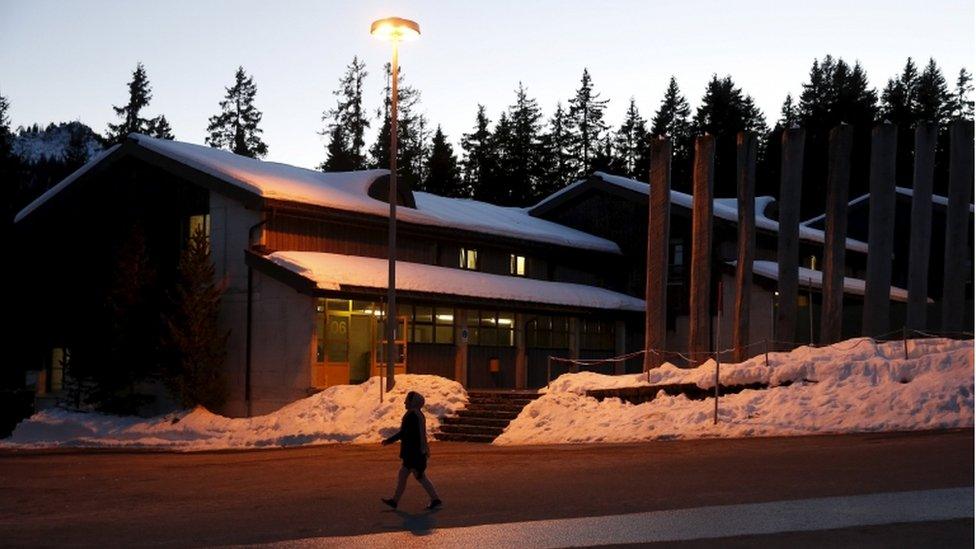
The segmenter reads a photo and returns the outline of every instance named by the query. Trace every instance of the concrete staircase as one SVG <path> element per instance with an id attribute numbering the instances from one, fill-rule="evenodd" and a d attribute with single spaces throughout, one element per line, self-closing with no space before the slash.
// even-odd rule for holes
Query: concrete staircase
<path id="1" fill-rule="evenodd" d="M 522 408 L 540 395 L 534 391 L 511 391 L 473 390 L 468 392 L 469 404 L 465 409 L 458 411 L 457 415 L 442 418 L 440 428 L 434 435 L 435 439 L 442 441 L 457 441 L 491 443 L 523 409 Z"/>

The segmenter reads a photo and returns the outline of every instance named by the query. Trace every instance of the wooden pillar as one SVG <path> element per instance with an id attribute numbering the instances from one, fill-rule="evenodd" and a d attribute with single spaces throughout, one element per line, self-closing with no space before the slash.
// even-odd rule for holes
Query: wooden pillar
<path id="1" fill-rule="evenodd" d="M 895 191 L 895 154 L 897 139 L 897 127 L 888 122 L 875 127 L 872 132 L 869 184 L 869 246 L 864 304 L 862 319 L 862 336 L 878 336 L 886 333 L 891 329 L 889 319 L 892 258 L 894 243 Z"/>
<path id="2" fill-rule="evenodd" d="M 526 318 L 524 314 L 520 313 L 515 313 L 515 345 L 516 349 L 515 368 L 515 383 L 516 389 L 524 389 L 527 385 L 527 370 L 526 366 L 527 362 L 525 335 L 525 328 Z"/>
<path id="3" fill-rule="evenodd" d="M 627 353 L 626 336 L 626 322 L 622 320 L 616 320 L 614 323 L 615 356 L 620 356 Z M 614 362 L 614 375 L 623 375 L 626 371 L 626 363 L 623 361 Z"/>
<path id="4" fill-rule="evenodd" d="M 956 121 L 951 125 L 950 142 L 950 165 L 943 277 L 942 312 L 942 330 L 949 332 L 956 332 L 965 330 L 967 310 L 965 290 L 967 281 L 972 277 L 972 272 L 966 272 L 966 258 L 971 256 L 968 245 L 968 232 L 970 228 L 969 212 L 974 176 L 974 127 L 972 121 Z"/>
<path id="5" fill-rule="evenodd" d="M 711 259 L 711 247 L 713 204 L 713 187 L 715 143 L 714 137 L 710 135 L 696 137 L 693 182 L 692 245 L 690 287 L 690 314 L 689 347 L 693 354 L 692 359 L 695 364 L 705 361 L 705 353 L 710 352 Z"/>
<path id="6" fill-rule="evenodd" d="M 569 354 L 571 359 L 580 359 L 581 324 L 580 319 L 577 317 L 569 317 Z M 572 372 L 579 372 L 579 365 L 574 363 L 571 367 Z"/>
<path id="7" fill-rule="evenodd" d="M 467 315 L 465 309 L 457 308 L 454 310 L 455 368 L 455 374 L 454 379 L 460 383 L 465 387 L 468 387 L 467 377 L 468 365 L 468 345 L 467 338 L 463 335 L 467 330 Z"/>
<path id="8" fill-rule="evenodd" d="M 755 134 L 740 132 L 737 137 L 737 201 L 738 223 L 738 249 L 736 269 L 736 282 L 733 327 L 733 339 L 735 350 L 735 362 L 746 361 L 750 330 L 750 303 L 752 286 L 755 239 L 755 176 L 757 147 Z"/>
<path id="9" fill-rule="evenodd" d="M 648 204 L 648 219 L 645 298 L 645 349 L 663 350 L 666 341 L 667 303 L 667 280 L 669 253 L 669 231 L 672 147 L 669 138 L 656 138 L 651 141 L 650 168 L 650 184 Z M 648 351 L 644 356 L 644 371 L 660 366 L 664 362 L 662 354 Z"/>
<path id="10" fill-rule="evenodd" d="M 850 171 L 850 161 L 853 133 L 852 127 L 845 123 L 832 129 L 829 136 L 829 148 L 826 207 L 821 326 L 821 343 L 828 344 L 840 341 L 842 337 L 843 299 L 843 284 L 845 264 L 847 217 L 847 211 Z"/>
<path id="11" fill-rule="evenodd" d="M 939 127 L 933 122 L 916 127 L 914 146 L 914 167 L 909 256 L 908 295 L 906 326 L 911 329 L 924 330 L 927 324 L 928 281 L 931 239 L 932 194 L 934 173 L 934 160 Z"/>
<path id="12" fill-rule="evenodd" d="M 801 128 L 792 128 L 783 130 L 781 141 L 782 145 L 778 227 L 778 246 L 777 250 L 779 299 L 774 324 L 770 328 L 769 338 L 792 342 L 796 339 L 797 325 L 798 278 L 799 260 L 799 231 L 805 131 Z M 786 351 L 787 345 L 781 344 L 772 346 Z"/>

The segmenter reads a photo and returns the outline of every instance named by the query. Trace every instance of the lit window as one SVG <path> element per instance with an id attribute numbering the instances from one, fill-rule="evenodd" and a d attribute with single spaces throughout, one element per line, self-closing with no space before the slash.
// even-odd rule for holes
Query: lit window
<path id="1" fill-rule="evenodd" d="M 203 235 L 209 239 L 211 226 L 210 218 L 210 214 L 202 214 L 200 215 L 193 215 L 189 217 L 188 224 L 188 237 L 191 238 L 199 231 L 203 233 Z"/>
<path id="2" fill-rule="evenodd" d="M 510 254 L 510 274 L 518 276 L 525 276 L 526 257 L 514 254 Z"/>
<path id="3" fill-rule="evenodd" d="M 815 255 L 811 255 L 810 257 L 809 255 L 809 268 L 812 270 L 816 270 L 817 266 L 817 259 Z"/>
<path id="4" fill-rule="evenodd" d="M 477 250 L 468 248 L 461 248 L 459 256 L 459 265 L 461 269 L 477 270 L 477 264 L 478 254 Z"/>

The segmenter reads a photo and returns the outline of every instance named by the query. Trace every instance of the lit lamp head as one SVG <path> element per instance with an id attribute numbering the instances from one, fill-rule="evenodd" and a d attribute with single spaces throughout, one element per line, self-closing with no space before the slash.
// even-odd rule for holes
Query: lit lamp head
<path id="1" fill-rule="evenodd" d="M 420 34 L 419 25 L 415 22 L 410 20 L 397 17 L 390 17 L 374 21 L 371 26 L 371 35 L 385 41 L 393 41 L 414 40 L 418 38 Z"/>

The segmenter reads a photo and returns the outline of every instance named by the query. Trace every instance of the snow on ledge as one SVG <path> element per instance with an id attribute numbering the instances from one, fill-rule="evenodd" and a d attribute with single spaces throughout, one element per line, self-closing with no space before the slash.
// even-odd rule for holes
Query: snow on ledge
<path id="1" fill-rule="evenodd" d="M 823 272 L 803 267 L 798 267 L 798 280 L 800 289 L 810 286 L 817 289 L 822 289 L 823 283 Z M 772 280 L 778 280 L 779 272 L 779 264 L 774 261 L 760 260 L 753 263 L 753 273 Z M 844 277 L 843 286 L 845 294 L 865 296 L 866 280 L 850 277 Z M 908 302 L 908 290 L 894 286 L 890 286 L 890 300 L 902 302 Z M 732 260 L 729 265 L 735 266 L 737 262 Z M 929 302 L 933 301 L 929 298 Z"/>
<path id="2" fill-rule="evenodd" d="M 703 388 L 714 388 L 715 362 L 709 361 L 697 368 L 683 369 L 667 364 L 651 371 L 649 382 L 644 374 L 610 376 L 589 372 L 561 375 L 541 397 L 528 404 L 495 442 L 500 445 L 643 441 L 717 437 L 793 436 L 810 434 L 972 428 L 974 423 L 974 340 L 921 339 L 908 341 L 908 360 L 902 340 L 878 344 L 867 338 L 857 338 L 823 348 L 801 347 L 790 352 L 770 352 L 768 367 L 762 355 L 738 364 L 721 364 L 719 382 L 723 385 L 769 383 L 769 390 L 745 390 L 719 399 L 719 424 L 713 425 L 713 401 L 660 394 L 652 401 L 634 405 L 611 397 L 601 401 L 585 395 L 587 390 L 681 383 L 693 383 Z"/>
<path id="3" fill-rule="evenodd" d="M 531 303 L 541 303 L 576 307 L 644 312 L 644 300 L 602 288 L 572 283 L 546 281 L 521 277 L 501 275 L 401 261 L 397 261 L 396 276 L 396 288 L 400 290 L 464 296 Z M 388 283 L 388 264 L 387 259 L 316 252 L 283 251 L 270 254 L 267 259 L 316 283 L 317 287 L 326 290 L 341 290 L 345 286 L 385 289 Z"/>

